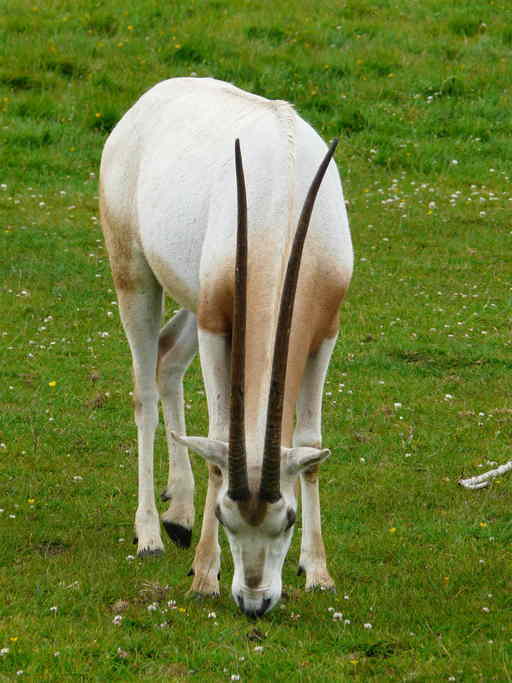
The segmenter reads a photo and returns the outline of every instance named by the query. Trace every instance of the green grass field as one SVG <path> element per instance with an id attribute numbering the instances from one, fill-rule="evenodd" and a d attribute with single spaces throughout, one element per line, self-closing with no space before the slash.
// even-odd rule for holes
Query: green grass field
<path id="1" fill-rule="evenodd" d="M 0 289 L 0 680 L 173 681 L 288 681 L 503 681 L 512 680 L 512 480 L 497 481 L 487 489 L 471 493 L 456 486 L 459 477 L 511 459 L 512 250 L 512 108 L 511 85 L 512 8 L 507 0 L 291 0 L 281 3 L 217 0 L 100 2 L 96 0 L 5 0 L 0 18 Z M 289 99 L 326 139 L 341 136 L 336 158 L 344 181 L 356 255 L 355 277 L 342 314 L 342 332 L 329 374 L 324 404 L 324 442 L 334 453 L 322 470 L 324 536 L 337 594 L 304 593 L 302 577 L 297 577 L 300 524 L 284 569 L 286 596 L 275 610 L 255 624 L 242 617 L 230 598 L 231 559 L 224 543 L 221 599 L 199 602 L 186 597 L 193 549 L 182 551 L 168 544 L 165 557 L 149 561 L 133 560 L 132 526 L 136 503 L 136 435 L 132 417 L 130 356 L 119 321 L 97 210 L 97 169 L 104 139 L 117 120 L 142 92 L 163 78 L 191 74 L 214 76 L 271 98 Z M 208 419 L 197 360 L 186 378 L 188 432 L 206 435 Z M 162 426 L 156 449 L 157 491 L 163 489 L 167 467 Z M 196 461 L 197 507 L 205 496 L 206 467 Z"/>

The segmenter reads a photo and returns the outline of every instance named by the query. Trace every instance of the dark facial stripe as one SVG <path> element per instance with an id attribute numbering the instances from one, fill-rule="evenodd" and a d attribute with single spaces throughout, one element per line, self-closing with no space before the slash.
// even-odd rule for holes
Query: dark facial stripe
<path id="1" fill-rule="evenodd" d="M 247 587 L 253 589 L 257 588 L 261 584 L 265 560 L 265 551 L 263 548 L 255 559 L 254 566 L 247 566 L 247 558 L 243 557 L 245 581 Z"/>
<path id="2" fill-rule="evenodd" d="M 267 503 L 258 497 L 254 496 L 247 500 L 238 502 L 238 507 L 241 515 L 246 522 L 252 526 L 259 526 L 265 517 L 267 510 Z"/>

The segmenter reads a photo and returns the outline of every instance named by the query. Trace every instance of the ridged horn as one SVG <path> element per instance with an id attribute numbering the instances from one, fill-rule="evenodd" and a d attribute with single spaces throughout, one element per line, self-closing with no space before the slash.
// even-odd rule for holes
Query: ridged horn
<path id="1" fill-rule="evenodd" d="M 235 140 L 235 159 L 237 190 L 238 218 L 236 244 L 235 280 L 233 300 L 233 311 L 231 345 L 231 380 L 230 415 L 228 481 L 228 495 L 234 500 L 245 500 L 250 496 L 248 484 L 245 439 L 244 397 L 245 379 L 245 344 L 247 281 L 247 205 L 245 184 L 239 140 Z"/>
<path id="2" fill-rule="evenodd" d="M 281 497 L 280 488 L 280 472 L 282 417 L 290 333 L 296 289 L 304 244 L 315 200 L 321 183 L 338 142 L 336 137 L 331 144 L 312 182 L 304 203 L 289 258 L 281 298 L 279 316 L 277 326 L 267 412 L 267 418 L 262 470 L 259 494 L 260 498 L 270 503 L 275 502 Z"/>

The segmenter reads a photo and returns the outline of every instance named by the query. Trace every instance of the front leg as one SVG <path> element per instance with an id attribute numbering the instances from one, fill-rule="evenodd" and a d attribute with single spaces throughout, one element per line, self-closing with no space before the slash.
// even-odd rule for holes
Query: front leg
<path id="1" fill-rule="evenodd" d="M 208 487 L 204 510 L 200 541 L 197 546 L 191 572 L 194 576 L 189 593 L 204 596 L 217 596 L 220 592 L 219 584 L 220 562 L 221 553 L 218 538 L 218 523 L 215 513 L 215 507 L 217 503 L 217 498 L 222 482 L 222 475 L 217 465 L 208 465 L 209 470 Z"/>
<path id="2" fill-rule="evenodd" d="M 301 474 L 302 518 L 302 535 L 299 565 L 299 573 L 306 572 L 306 590 L 318 589 L 323 590 L 335 590 L 335 585 L 327 569 L 325 549 L 322 536 L 320 510 L 318 464 Z"/>
<path id="3" fill-rule="evenodd" d="M 209 419 L 209 438 L 228 442 L 229 424 L 229 399 L 230 347 L 228 335 L 212 333 L 199 328 L 199 339 L 202 373 L 207 396 Z M 209 470 L 208 487 L 204 510 L 201 534 L 196 550 L 192 570 L 194 576 L 190 592 L 202 595 L 218 595 L 220 591 L 218 578 L 220 569 L 220 546 L 218 540 L 218 522 L 214 512 L 222 482 L 222 473 L 216 465 L 208 465 Z"/>
<path id="4" fill-rule="evenodd" d="M 306 572 L 306 590 L 318 589 L 325 590 L 335 590 L 335 585 L 327 569 L 325 549 L 322 536 L 320 508 L 318 464 L 301 474 L 302 518 L 302 536 L 299 566 L 299 573 Z M 293 446 L 307 446 L 321 448 L 321 416 L 323 387 L 330 358 L 337 338 L 326 338 L 315 353 L 310 356 L 307 362 L 297 403 L 297 421 L 293 441 Z"/>

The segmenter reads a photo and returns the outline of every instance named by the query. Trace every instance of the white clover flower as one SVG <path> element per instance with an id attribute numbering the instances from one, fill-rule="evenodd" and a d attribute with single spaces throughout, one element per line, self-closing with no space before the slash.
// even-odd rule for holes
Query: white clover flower
<path id="1" fill-rule="evenodd" d="M 207 616 L 207 618 L 212 619 L 216 619 L 216 613 L 214 612 L 209 612 Z"/>
<path id="2" fill-rule="evenodd" d="M 332 617 L 334 621 L 338 621 L 342 620 L 343 616 L 344 615 L 340 612 L 334 612 L 332 616 Z"/>
<path id="3" fill-rule="evenodd" d="M 49 608 L 49 611 L 53 613 L 56 613 L 58 611 L 58 607 L 57 606 L 53 606 Z"/>
<path id="4" fill-rule="evenodd" d="M 372 624 L 370 623 L 366 623 L 363 625 L 365 629 L 370 630 L 373 628 Z"/>
<path id="5" fill-rule="evenodd" d="M 115 615 L 112 621 L 113 624 L 116 625 L 120 625 L 122 621 L 123 618 L 122 615 Z"/>
<path id="6" fill-rule="evenodd" d="M 9 648 L 4 648 L 0 649 L 0 656 L 4 656 L 10 652 Z"/>
<path id="7" fill-rule="evenodd" d="M 147 611 L 157 611 L 159 606 L 157 602 L 156 602 L 147 606 Z"/>

